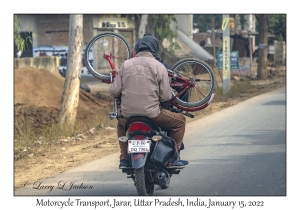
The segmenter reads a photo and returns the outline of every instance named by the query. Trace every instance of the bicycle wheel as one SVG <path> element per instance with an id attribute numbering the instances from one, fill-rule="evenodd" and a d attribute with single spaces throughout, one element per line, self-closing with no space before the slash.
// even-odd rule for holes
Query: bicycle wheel
<path id="1" fill-rule="evenodd" d="M 84 52 L 84 59 L 85 65 L 88 71 L 95 77 L 102 80 L 110 80 L 110 74 L 112 70 L 110 64 L 104 55 L 112 55 L 112 60 L 115 66 L 115 69 L 120 69 L 121 65 L 123 64 L 125 60 L 131 58 L 131 54 L 130 49 L 128 43 L 123 36 L 120 35 L 113 32 L 104 32 L 94 37 L 87 45 Z"/>
<path id="2" fill-rule="evenodd" d="M 178 105 L 187 109 L 192 108 L 194 109 L 206 103 L 210 98 L 213 92 L 214 88 L 214 73 L 210 66 L 202 60 L 193 58 L 188 58 L 181 60 L 175 64 L 172 68 L 173 72 L 182 78 L 190 80 L 194 85 L 188 89 L 180 96 L 175 98 L 174 101 Z M 177 95 L 181 91 L 184 89 L 176 87 L 173 90 L 173 96 Z"/>

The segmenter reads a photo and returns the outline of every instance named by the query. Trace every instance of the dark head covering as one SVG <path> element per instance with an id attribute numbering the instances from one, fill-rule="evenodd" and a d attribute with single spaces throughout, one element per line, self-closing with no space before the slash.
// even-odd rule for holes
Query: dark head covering
<path id="1" fill-rule="evenodd" d="M 142 39 L 138 39 L 136 42 L 134 49 L 136 54 L 139 52 L 139 44 L 141 40 Z"/>
<path id="2" fill-rule="evenodd" d="M 139 41 L 139 45 L 138 52 L 142 51 L 149 50 L 155 58 L 159 61 L 163 60 L 159 57 L 158 53 L 159 51 L 159 45 L 157 40 L 153 35 L 149 34 L 145 34 L 140 40 L 140 41 L 138 39 L 137 43 Z"/>

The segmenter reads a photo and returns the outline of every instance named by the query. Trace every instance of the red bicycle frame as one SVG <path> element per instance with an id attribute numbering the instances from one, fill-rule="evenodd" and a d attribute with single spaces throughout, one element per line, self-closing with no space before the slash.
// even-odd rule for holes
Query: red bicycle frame
<path id="1" fill-rule="evenodd" d="M 192 108 L 188 108 L 181 105 L 175 102 L 175 98 L 180 96 L 184 93 L 190 88 L 194 88 L 195 86 L 195 81 L 180 77 L 168 71 L 168 76 L 175 79 L 175 81 L 170 83 L 170 86 L 174 88 L 175 87 L 179 87 L 183 88 L 178 94 L 173 96 L 165 105 L 166 107 L 168 104 L 172 104 L 176 107 L 184 111 L 198 111 L 203 109 L 209 105 L 212 100 L 214 96 L 214 94 L 213 93 L 211 97 L 207 102 L 200 106 Z M 114 57 L 112 53 L 108 54 L 104 54 L 103 56 L 109 63 L 111 67 L 112 71 L 110 75 L 111 75 L 111 79 L 109 80 L 102 80 L 102 82 L 109 84 L 113 82 L 117 74 L 114 63 L 112 59 Z M 136 55 L 132 53 L 133 57 Z"/>
<path id="2" fill-rule="evenodd" d="M 109 84 L 113 82 L 117 74 L 114 63 L 113 62 L 112 57 L 113 59 L 113 55 L 111 52 L 109 55 L 103 54 L 103 57 L 108 61 L 110 65 L 112 70 L 111 75 L 111 79 L 109 80 L 102 80 L 103 83 L 105 83 Z"/>

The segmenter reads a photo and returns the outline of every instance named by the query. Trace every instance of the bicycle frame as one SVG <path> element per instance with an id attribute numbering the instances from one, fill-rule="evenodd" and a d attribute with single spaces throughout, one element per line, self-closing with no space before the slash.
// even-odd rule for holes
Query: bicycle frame
<path id="1" fill-rule="evenodd" d="M 207 107 L 211 102 L 213 100 L 214 94 L 212 94 L 211 98 L 205 103 L 202 105 L 198 107 L 192 108 L 187 108 L 182 106 L 174 101 L 176 97 L 179 97 L 184 93 L 190 88 L 195 87 L 195 84 L 193 80 L 186 79 L 178 76 L 173 73 L 170 71 L 168 71 L 168 76 L 174 79 L 175 79 L 176 82 L 171 82 L 170 85 L 172 87 L 182 87 L 183 89 L 171 98 L 164 106 L 165 107 L 171 104 L 180 109 L 183 111 L 186 111 L 185 115 L 190 116 L 188 117 L 193 117 L 193 115 L 187 113 L 188 110 L 189 111 L 198 111 L 203 109 Z M 113 82 L 117 74 L 114 63 L 112 59 L 113 58 L 113 54 L 111 53 L 109 54 L 103 54 L 103 57 L 108 61 L 110 65 L 112 70 L 110 74 L 110 80 L 102 80 L 102 82 L 109 84 Z M 111 119 L 116 118 L 118 118 L 118 100 L 119 99 L 115 98 L 114 112 L 110 112 L 109 116 Z M 197 81 L 199 80 L 194 80 Z"/>
<path id="2" fill-rule="evenodd" d="M 109 84 L 113 82 L 117 74 L 115 67 L 115 66 L 112 59 L 113 55 L 111 52 L 109 55 L 105 54 L 103 56 L 109 63 L 111 67 L 112 71 L 110 74 L 111 79 L 109 80 L 102 80 L 103 83 L 105 83 Z"/>

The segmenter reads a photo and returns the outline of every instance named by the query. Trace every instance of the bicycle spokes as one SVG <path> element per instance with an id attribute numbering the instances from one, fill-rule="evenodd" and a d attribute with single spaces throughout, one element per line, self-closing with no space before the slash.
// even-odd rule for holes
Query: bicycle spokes
<path id="1" fill-rule="evenodd" d="M 172 69 L 176 75 L 176 78 L 179 80 L 175 82 L 177 82 L 188 83 L 188 90 L 184 90 L 180 88 L 177 88 L 171 85 L 174 91 L 172 96 L 178 96 L 174 100 L 176 107 L 176 103 L 181 107 L 194 110 L 206 103 L 210 98 L 211 94 L 213 93 L 214 83 L 214 74 L 211 68 L 204 62 L 198 59 L 189 58 L 191 59 L 186 59 L 182 60 L 175 64 Z M 182 91 L 186 91 L 182 93 Z"/>
<path id="2" fill-rule="evenodd" d="M 98 35 L 93 38 L 88 44 L 85 49 L 84 59 L 86 67 L 91 74 L 97 78 L 106 81 L 110 81 L 110 75 L 113 69 L 120 69 L 121 65 L 123 64 L 125 60 L 131 58 L 131 54 L 129 46 L 127 42 L 124 37 L 118 34 L 111 32 L 105 32 Z M 111 67 L 114 66 L 114 68 Z"/>

